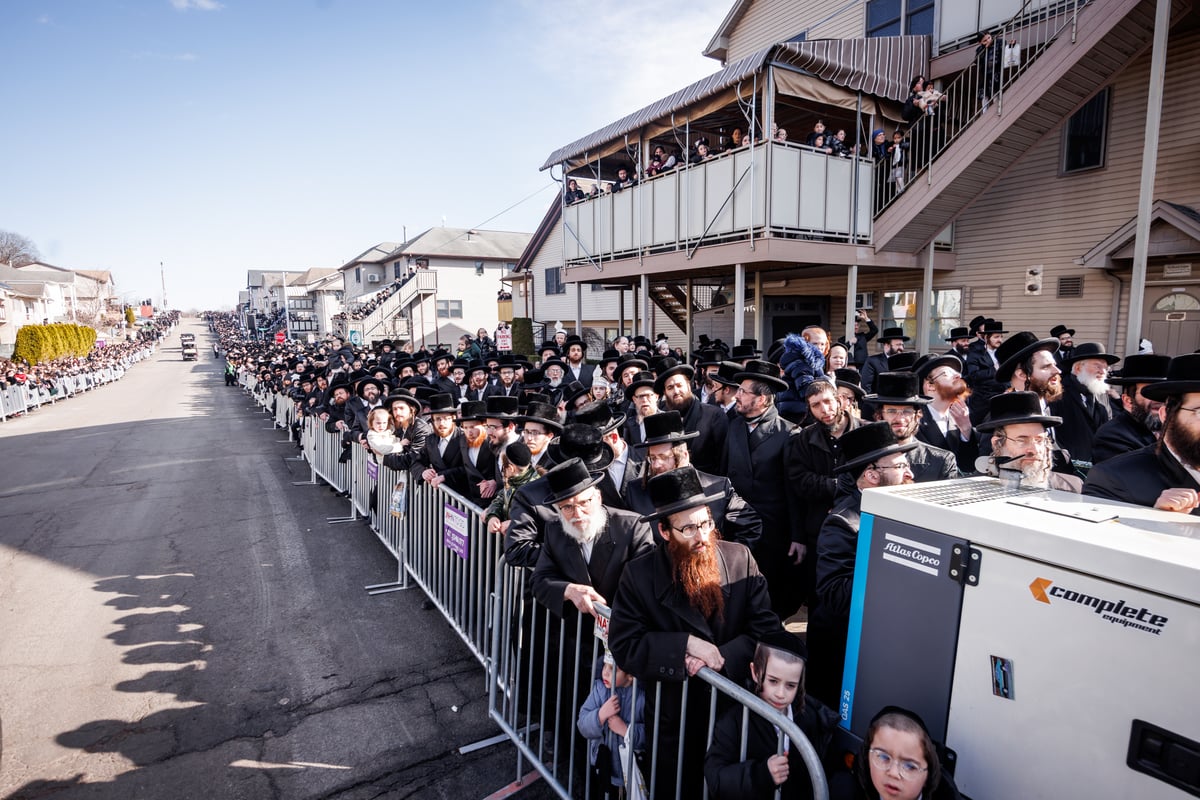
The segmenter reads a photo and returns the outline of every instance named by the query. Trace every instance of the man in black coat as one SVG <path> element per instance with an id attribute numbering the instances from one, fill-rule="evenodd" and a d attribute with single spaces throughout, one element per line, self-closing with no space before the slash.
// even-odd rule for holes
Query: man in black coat
<path id="1" fill-rule="evenodd" d="M 1003 328 L 1003 322 L 992 320 L 984 320 L 978 341 L 971 343 L 965 364 L 963 376 L 972 392 L 968 402 L 972 424 L 977 425 L 985 418 L 988 411 L 988 403 L 991 397 L 1004 391 L 1007 381 L 1001 381 L 996 374 L 1001 362 L 996 352 L 1002 343 L 1007 332 Z"/>
<path id="2" fill-rule="evenodd" d="M 924 410 L 931 400 L 918 394 L 919 376 L 912 372 L 886 372 L 879 375 L 876 381 L 878 392 L 864 397 L 875 409 L 875 420 L 887 422 L 899 442 L 904 445 L 915 444 L 907 453 L 908 463 L 915 483 L 951 479 L 959 476 L 955 454 L 918 440 L 917 434 Z"/>
<path id="3" fill-rule="evenodd" d="M 931 399 L 920 417 L 916 438 L 931 446 L 953 453 L 959 470 L 965 473 L 971 472 L 979 453 L 979 437 L 972 425 L 966 399 L 969 395 L 969 388 L 961 375 L 962 361 L 952 353 L 940 356 L 930 354 L 921 358 L 914 367 L 922 388 L 922 393 Z"/>
<path id="4" fill-rule="evenodd" d="M 1121 403 L 1125 413 L 1114 415 L 1113 419 L 1099 428 L 1092 442 L 1092 463 L 1099 463 L 1113 457 L 1140 449 L 1156 442 L 1161 431 L 1162 421 L 1158 413 L 1161 403 L 1147 399 L 1141 392 L 1148 385 L 1165 380 L 1170 357 L 1148 353 L 1126 356 L 1119 375 L 1108 378 L 1108 384 L 1122 387 Z"/>
<path id="5" fill-rule="evenodd" d="M 1065 370 L 1064 360 L 1070 359 L 1075 347 L 1073 339 L 1076 330 L 1068 328 L 1062 324 L 1058 324 L 1052 328 L 1049 335 L 1059 340 L 1059 348 L 1056 354 L 1056 359 L 1060 365 Z"/>
<path id="6" fill-rule="evenodd" d="M 783 619 L 790 617 L 803 602 L 804 590 L 799 567 L 805 556 L 804 542 L 795 537 L 787 495 L 786 448 L 795 426 L 780 416 L 774 402 L 775 394 L 789 388 L 788 382 L 782 379 L 777 364 L 762 360 L 749 360 L 742 371 L 732 376 L 740 383 L 735 404 L 739 415 L 731 423 L 719 473 L 728 476 L 740 496 L 751 498 L 763 524 L 763 534 L 754 551 L 770 590 L 773 611 Z"/>
<path id="7" fill-rule="evenodd" d="M 624 490 L 628 509 L 646 516 L 654 513 L 654 504 L 647 487 L 649 480 L 668 471 L 691 466 L 687 442 L 696 434 L 684 432 L 682 419 L 676 411 L 667 411 L 647 417 L 645 422 L 647 439 L 636 447 L 643 450 L 640 472 L 626 482 Z M 738 493 L 729 478 L 696 471 L 705 495 L 717 498 L 710 503 L 709 507 L 724 540 L 738 542 L 752 549 L 761 537 L 763 525 L 761 517 Z"/>
<path id="8" fill-rule="evenodd" d="M 414 396 L 404 391 L 397 391 L 383 400 L 380 405 L 391 413 L 395 427 L 394 436 L 402 442 L 400 451 L 385 455 L 383 461 L 384 466 L 395 470 L 408 471 L 420 466 L 420 459 L 424 451 L 426 440 L 433 434 L 430 424 L 424 419 L 418 416 L 422 409 L 421 401 Z"/>
<path id="9" fill-rule="evenodd" d="M 489 503 L 497 490 L 495 468 L 497 460 L 493 454 L 482 416 L 485 412 L 486 404 L 474 401 L 464 401 L 459 408 L 459 419 L 460 427 L 464 434 L 464 469 L 467 481 L 473 496 L 479 496 L 481 504 Z"/>
<path id="10" fill-rule="evenodd" d="M 820 532 L 817 548 L 816 586 L 817 602 L 809 617 L 808 638 L 809 657 L 806 687 L 809 693 L 831 707 L 838 707 L 847 641 L 861 507 L 862 491 L 868 488 L 912 483 L 912 476 L 905 454 L 917 447 L 917 442 L 900 443 L 886 422 L 876 422 L 856 428 L 842 437 L 843 464 L 834 471 L 848 478 L 839 483 L 839 495 Z"/>
<path id="11" fill-rule="evenodd" d="M 1171 359 L 1166 380 L 1146 386 L 1141 392 L 1149 400 L 1162 402 L 1163 431 L 1161 441 L 1136 451 L 1095 464 L 1088 474 L 1083 493 L 1165 510 L 1200 516 L 1200 412 L 1200 354 L 1190 354 Z"/>
<path id="12" fill-rule="evenodd" d="M 885 328 L 878 338 L 878 342 L 882 348 L 882 352 L 873 355 L 866 359 L 861 371 L 861 386 L 867 392 L 873 392 L 875 377 L 880 373 L 888 371 L 888 357 L 904 352 L 904 343 L 911 339 L 904 335 L 903 328 L 897 327 Z"/>
<path id="13" fill-rule="evenodd" d="M 685 468 L 658 475 L 647 484 L 657 510 L 644 520 L 658 525 L 659 548 L 627 564 L 618 588 L 609 629 L 609 644 L 617 666 L 638 678 L 646 697 L 647 722 L 658 712 L 660 721 L 658 741 L 652 743 L 658 762 L 655 797 L 674 797 L 683 682 L 705 667 L 722 673 L 740 685 L 748 676 L 756 640 L 781 630 L 779 618 L 771 611 L 767 586 L 748 547 L 719 539 L 708 505 L 717 498 L 703 494 L 695 469 Z M 683 764 L 700 764 L 705 749 L 709 695 L 705 682 L 691 681 L 688 699 L 689 722 L 683 744 Z M 684 769 L 681 797 L 700 797 L 703 773 L 698 769 Z M 655 682 L 662 685 L 662 704 L 655 710 Z"/>
<path id="14" fill-rule="evenodd" d="M 693 368 L 672 358 L 664 358 L 661 369 L 655 381 L 655 391 L 663 398 L 666 409 L 679 411 L 684 421 L 685 430 L 699 434 L 689 444 L 693 466 L 709 473 L 721 474 L 721 461 L 725 450 L 729 419 L 718 407 L 701 403 L 692 390 Z"/>
<path id="15" fill-rule="evenodd" d="M 590 389 L 595 376 L 595 365 L 589 364 L 585 361 L 586 346 L 582 338 L 577 335 L 569 335 L 565 341 L 564 348 L 566 359 L 566 373 L 564 377 L 564 382 L 578 381 L 584 387 Z"/>
<path id="16" fill-rule="evenodd" d="M 1049 404 L 1050 414 L 1063 418 L 1063 423 L 1057 432 L 1058 444 L 1070 452 L 1073 461 L 1089 463 L 1094 462 L 1092 441 L 1100 427 L 1111 420 L 1111 412 L 1108 402 L 1108 385 L 1106 381 L 1109 368 L 1120 360 L 1117 356 L 1105 353 L 1103 345 L 1096 343 L 1082 343 L 1073 349 L 1071 355 L 1057 359 L 1065 374 L 1063 380 L 1063 397 Z"/>
<path id="17" fill-rule="evenodd" d="M 478 487 L 469 484 L 466 466 L 466 455 L 468 447 L 465 434 L 456 424 L 456 407 L 452 395 L 439 393 L 429 397 L 429 411 L 432 430 L 418 459 L 419 468 L 423 468 L 420 477 L 433 487 L 444 485 L 470 500 L 476 505 L 482 505 Z"/>

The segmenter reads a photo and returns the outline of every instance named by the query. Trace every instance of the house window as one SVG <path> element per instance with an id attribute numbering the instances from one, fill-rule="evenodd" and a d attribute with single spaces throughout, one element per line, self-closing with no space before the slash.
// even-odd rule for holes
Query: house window
<path id="1" fill-rule="evenodd" d="M 314 308 L 314 302 L 312 298 L 304 297 L 306 298 L 289 298 L 288 303 L 289 309 L 294 310 L 310 310 Z"/>
<path id="2" fill-rule="evenodd" d="M 1081 107 L 1067 122 L 1064 128 L 1062 173 L 1071 173 L 1104 167 L 1110 90 L 1107 86 Z"/>
<path id="3" fill-rule="evenodd" d="M 398 261 L 393 263 L 393 267 L 394 279 L 401 279 L 404 274 L 404 266 Z"/>
<path id="4" fill-rule="evenodd" d="M 560 294 L 565 294 L 566 290 L 565 285 L 561 280 L 561 267 L 545 268 L 545 292 L 547 295 Z"/>
<path id="5" fill-rule="evenodd" d="M 474 262 L 476 276 L 484 276 L 484 261 L 478 260 Z"/>
<path id="6" fill-rule="evenodd" d="M 932 35 L 934 28 L 935 0 L 867 0 L 866 35 L 870 37 L 909 35 Z"/>
<path id="7" fill-rule="evenodd" d="M 362 283 L 362 274 L 361 267 L 355 267 L 355 279 L 356 283 Z"/>
<path id="8" fill-rule="evenodd" d="M 942 342 L 951 328 L 962 325 L 962 303 L 963 293 L 961 288 L 934 290 L 929 323 L 929 336 L 931 344 L 935 346 Z M 877 323 L 880 328 L 889 327 L 902 327 L 907 335 L 915 337 L 917 330 L 919 291 L 881 292 L 882 309 Z"/>
<path id="9" fill-rule="evenodd" d="M 463 318 L 463 309 L 461 300 L 437 300 L 437 318 L 455 318 L 459 319 Z"/>

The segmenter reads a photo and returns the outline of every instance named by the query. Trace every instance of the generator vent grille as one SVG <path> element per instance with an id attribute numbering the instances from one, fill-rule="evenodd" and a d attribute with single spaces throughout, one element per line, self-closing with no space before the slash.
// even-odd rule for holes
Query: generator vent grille
<path id="1" fill-rule="evenodd" d="M 904 489 L 896 490 L 892 494 L 924 501 L 943 506 L 950 507 L 1014 497 L 1045 493 L 1048 490 L 1013 487 L 998 479 L 992 480 L 964 480 L 941 482 L 931 485 L 916 484 Z"/>

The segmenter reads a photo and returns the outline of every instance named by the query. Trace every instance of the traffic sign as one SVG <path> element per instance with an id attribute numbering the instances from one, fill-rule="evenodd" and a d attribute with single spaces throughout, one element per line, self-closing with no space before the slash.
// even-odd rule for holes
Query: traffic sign
<path id="1" fill-rule="evenodd" d="M 285 333 L 282 329 L 277 331 L 275 335 L 275 343 L 283 343 L 285 340 Z"/>

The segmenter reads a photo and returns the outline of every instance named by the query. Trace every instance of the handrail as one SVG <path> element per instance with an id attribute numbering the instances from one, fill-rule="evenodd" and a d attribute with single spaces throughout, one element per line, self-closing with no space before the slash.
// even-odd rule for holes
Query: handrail
<path id="1" fill-rule="evenodd" d="M 347 321 L 361 327 L 364 343 L 369 335 L 396 316 L 402 309 L 409 305 L 419 292 L 433 292 L 437 290 L 437 272 L 431 269 L 419 269 L 366 317 L 361 320 Z"/>
<path id="2" fill-rule="evenodd" d="M 904 183 L 910 183 L 923 173 L 929 181 L 932 163 L 977 120 L 994 108 L 998 117 L 1004 114 L 1003 99 L 1005 90 L 1029 70 L 1031 66 L 1069 28 L 1073 42 L 1079 8 L 1089 0 L 1025 0 L 1019 11 L 997 28 L 993 35 L 1001 57 L 998 63 L 984 64 L 978 53 L 974 61 L 943 89 L 943 97 L 937 102 L 932 114 L 926 113 L 908 126 L 909 146 Z M 877 197 L 876 218 L 900 196 L 901 191 L 891 191 Z M 1009 54 L 1015 54 L 1015 59 L 1009 61 Z M 886 170 L 891 165 L 881 164 Z"/>

